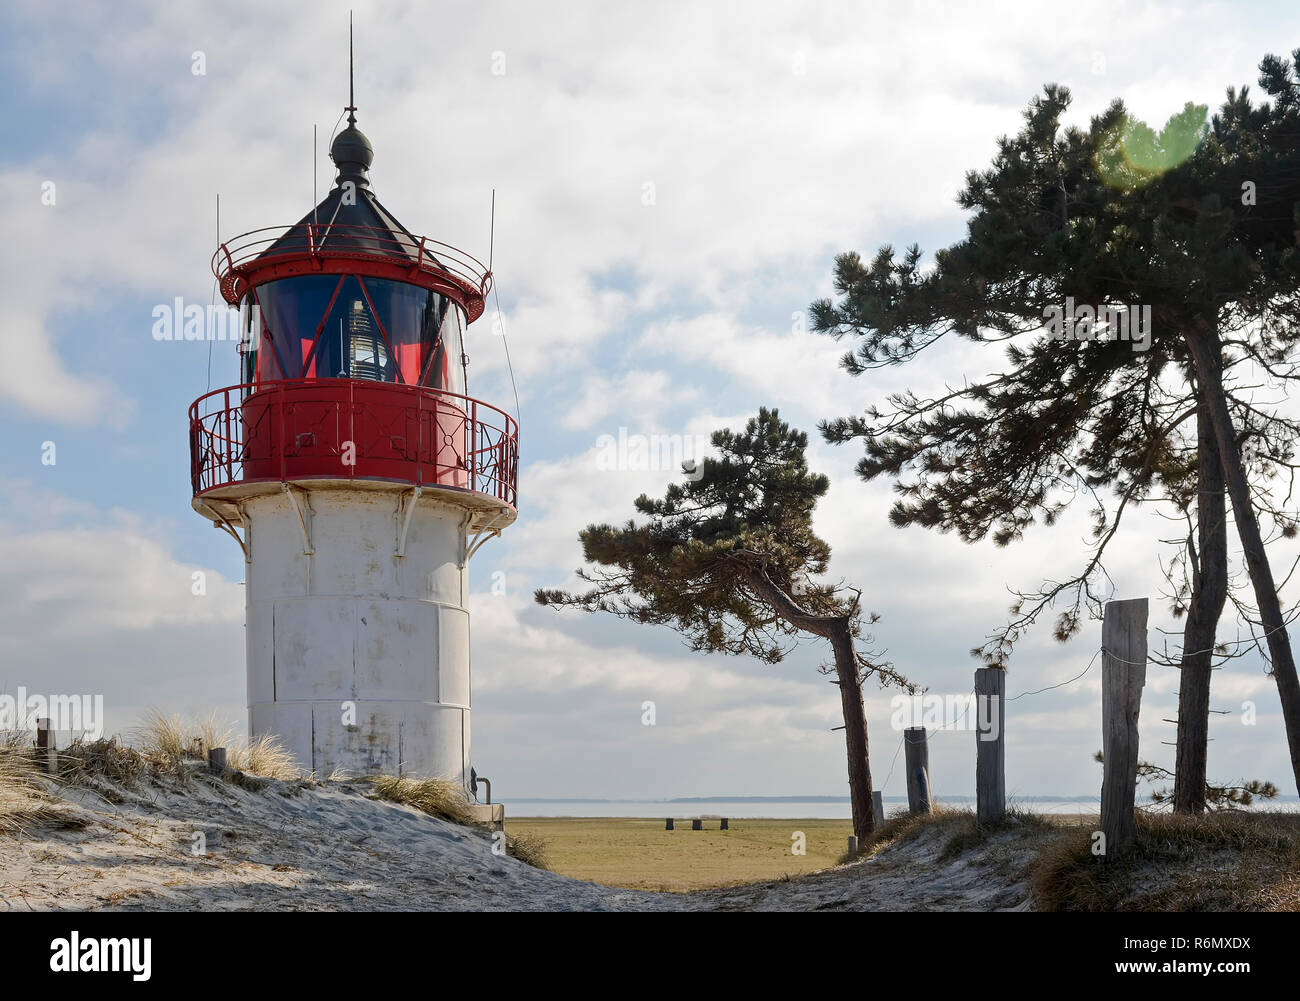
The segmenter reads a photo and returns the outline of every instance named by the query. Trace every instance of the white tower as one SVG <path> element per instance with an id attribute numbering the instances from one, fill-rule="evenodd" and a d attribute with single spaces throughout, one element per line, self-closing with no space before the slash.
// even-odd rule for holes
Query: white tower
<path id="1" fill-rule="evenodd" d="M 506 412 L 466 396 L 464 332 L 482 314 L 492 275 L 475 258 L 405 230 L 375 198 L 367 175 L 374 153 L 349 107 L 348 125 L 330 147 L 339 176 L 326 198 L 296 225 L 254 231 L 221 244 L 212 262 L 226 302 L 242 309 L 242 384 L 207 393 L 190 407 L 193 507 L 239 541 L 246 560 L 248 705 L 251 735 L 278 734 L 306 769 L 325 776 L 335 772 L 436 776 L 467 782 L 470 765 L 470 678 L 466 567 L 476 548 L 516 519 L 517 424 Z"/>

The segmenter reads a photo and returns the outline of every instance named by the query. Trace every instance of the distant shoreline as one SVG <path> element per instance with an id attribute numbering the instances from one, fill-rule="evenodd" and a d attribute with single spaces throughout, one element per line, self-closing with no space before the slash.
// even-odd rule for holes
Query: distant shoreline
<path id="1" fill-rule="evenodd" d="M 556 804 L 561 803 L 586 804 L 624 804 L 628 803 L 651 804 L 726 803 L 825 803 L 848 804 L 851 800 L 846 796 L 769 796 L 735 797 L 720 796 L 716 797 L 683 797 L 662 799 L 654 798 L 647 799 L 627 798 L 609 799 L 605 798 L 529 797 L 507 797 L 504 801 L 514 803 Z M 1011 802 L 1086 802 L 1099 801 L 1099 795 L 1095 793 L 1072 796 L 1050 795 L 1024 795 L 1008 797 Z M 1280 795 L 1270 800 L 1260 800 L 1260 804 L 1275 803 L 1300 803 L 1300 795 Z M 941 800 L 946 803 L 975 803 L 975 796 L 941 796 Z M 885 802 L 907 802 L 907 796 L 887 796 L 882 797 Z"/>

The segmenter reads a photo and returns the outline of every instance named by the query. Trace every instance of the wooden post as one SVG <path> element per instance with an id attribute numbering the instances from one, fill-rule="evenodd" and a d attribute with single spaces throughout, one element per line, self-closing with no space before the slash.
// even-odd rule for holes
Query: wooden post
<path id="1" fill-rule="evenodd" d="M 1102 675 L 1103 781 L 1101 797 L 1101 821 L 1105 857 L 1117 857 L 1131 850 L 1135 839 L 1135 807 L 1138 758 L 1138 721 L 1142 689 L 1146 681 L 1148 598 L 1107 602 L 1104 614 L 1102 633 Z"/>
<path id="2" fill-rule="evenodd" d="M 928 761 L 928 740 L 926 728 L 922 727 L 908 727 L 904 733 L 906 779 L 910 813 L 915 814 L 927 814 L 931 812 L 931 796 Z"/>
<path id="3" fill-rule="evenodd" d="M 674 819 L 670 817 L 666 819 L 665 826 L 665 830 L 670 831 L 674 830 Z"/>
<path id="4" fill-rule="evenodd" d="M 51 774 L 56 774 L 58 770 L 56 744 L 50 718 L 40 716 L 37 720 L 37 730 L 36 743 L 38 764 Z"/>
<path id="5" fill-rule="evenodd" d="M 720 830 L 729 830 L 729 818 L 721 818 L 720 823 Z"/>
<path id="6" fill-rule="evenodd" d="M 883 804 L 883 792 L 878 790 L 873 790 L 873 804 L 875 823 L 878 826 L 884 823 L 885 819 L 885 814 Z"/>
<path id="7" fill-rule="evenodd" d="M 976 669 L 974 681 L 976 728 L 976 762 L 977 824 L 996 824 L 1005 817 L 1005 671 L 1001 668 L 991 668 Z"/>
<path id="8" fill-rule="evenodd" d="M 226 767 L 226 748 L 222 747 L 215 747 L 208 750 L 208 767 L 210 772 L 217 774 L 223 774 Z"/>
<path id="9" fill-rule="evenodd" d="M 692 831 L 698 831 L 703 830 L 702 823 L 702 819 L 698 818 L 692 819 Z"/>
<path id="10" fill-rule="evenodd" d="M 859 850 L 858 837 L 851 835 L 848 838 L 848 852 L 849 856 L 856 856 Z"/>

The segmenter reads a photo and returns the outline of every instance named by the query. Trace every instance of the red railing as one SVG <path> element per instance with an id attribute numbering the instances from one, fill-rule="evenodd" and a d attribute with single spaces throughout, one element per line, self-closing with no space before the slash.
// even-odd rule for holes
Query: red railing
<path id="1" fill-rule="evenodd" d="M 349 260 L 401 266 L 412 280 L 424 279 L 435 286 L 450 285 L 473 300 L 465 304 L 471 320 L 477 318 L 492 286 L 492 275 L 487 266 L 473 256 L 447 244 L 421 236 L 375 227 L 320 222 L 260 228 L 234 237 L 221 244 L 212 257 L 211 266 L 227 302 L 235 306 L 246 290 L 241 280 L 265 268 L 275 273 L 296 260 L 304 260 L 317 271 L 324 260 Z"/>
<path id="2" fill-rule="evenodd" d="M 518 423 L 506 412 L 470 397 L 434 389 L 353 379 L 288 380 L 227 387 L 204 394 L 190 406 L 191 478 L 195 496 L 240 483 L 330 478 L 376 479 L 465 490 L 517 507 Z"/>

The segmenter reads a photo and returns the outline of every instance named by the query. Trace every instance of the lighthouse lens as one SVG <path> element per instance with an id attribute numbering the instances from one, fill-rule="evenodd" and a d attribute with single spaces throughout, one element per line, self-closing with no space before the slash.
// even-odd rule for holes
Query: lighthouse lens
<path id="1" fill-rule="evenodd" d="M 463 326 L 459 309 L 445 297 L 413 285 L 378 278 L 349 275 L 309 275 L 263 283 L 254 291 L 254 304 L 261 308 L 262 336 L 253 339 L 244 354 L 245 382 L 259 382 L 286 379 L 345 378 L 426 386 L 458 393 L 465 392 L 464 371 L 461 363 Z"/>

